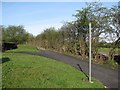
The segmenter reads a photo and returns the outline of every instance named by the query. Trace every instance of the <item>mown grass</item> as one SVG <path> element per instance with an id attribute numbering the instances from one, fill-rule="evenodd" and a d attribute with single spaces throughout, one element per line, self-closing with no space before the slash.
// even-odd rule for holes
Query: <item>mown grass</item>
<path id="1" fill-rule="evenodd" d="M 110 68 L 114 70 L 118 70 L 120 66 L 120 65 L 116 63 L 116 61 L 115 60 L 108 60 L 103 62 L 103 63 L 96 63 L 96 61 L 94 61 L 94 59 L 92 58 L 92 63 L 94 63 L 94 64 L 99 64 L 101 67 L 107 67 L 107 68 Z M 70 55 L 70 56 L 76 57 L 76 58 L 80 58 L 82 60 L 88 61 L 89 59 L 88 57 L 85 57 L 84 59 L 82 59 L 82 56 L 79 55 L 76 55 L 71 53 L 68 53 L 68 52 L 63 52 L 63 54 Z M 100 50 L 104 52 L 104 54 L 107 54 L 108 53 L 107 51 L 109 50 L 105 48 L 106 52 L 104 52 L 104 48 Z M 116 49 L 116 52 L 118 49 Z M 107 53 L 106 52 L 107 52 Z"/>
<path id="2" fill-rule="evenodd" d="M 111 68 L 115 70 L 118 70 L 120 66 L 115 60 L 108 60 L 104 62 L 103 65 L 107 67 Z M 99 47 L 98 52 L 105 54 L 107 54 L 108 57 L 109 55 L 109 53 L 111 48 L 100 48 Z M 118 53 L 120 50 L 120 48 L 115 48 L 115 54 L 119 54 Z"/>
<path id="3" fill-rule="evenodd" d="M 21 52 L 25 51 L 30 52 L 38 52 L 40 51 L 36 49 L 38 48 L 27 45 L 18 45 L 18 48 L 16 49 L 5 51 L 8 52 Z"/>
<path id="4" fill-rule="evenodd" d="M 83 78 L 86 78 L 85 75 L 74 68 L 68 65 L 57 61 L 42 57 L 29 55 L 20 54 L 4 53 L 2 58 L 9 57 L 10 61 L 4 63 L 2 69 L 3 77 L 3 88 L 14 88 L 18 87 L 31 88 L 54 88 L 67 87 L 71 88 L 75 87 L 84 88 L 102 88 L 103 86 L 102 84 L 94 79 L 94 83 L 92 84 L 87 81 L 82 81 Z"/>
<path id="5" fill-rule="evenodd" d="M 104 85 L 96 79 L 92 78 L 94 83 L 90 83 L 86 80 L 82 80 L 86 78 L 86 76 L 81 72 L 67 64 L 62 63 L 55 60 L 49 59 L 44 57 L 31 55 L 15 53 L 3 53 L 3 58 L 9 58 L 10 61 L 4 62 L 2 65 L 2 87 L 5 88 L 104 88 Z"/>
<path id="6" fill-rule="evenodd" d="M 0 60 L 2 57 L 2 52 L 0 52 Z"/>
<path id="7" fill-rule="evenodd" d="M 110 48 L 99 48 L 98 51 L 99 52 L 103 53 L 108 55 L 110 50 Z M 115 52 L 117 55 L 118 51 L 118 48 L 115 48 Z"/>

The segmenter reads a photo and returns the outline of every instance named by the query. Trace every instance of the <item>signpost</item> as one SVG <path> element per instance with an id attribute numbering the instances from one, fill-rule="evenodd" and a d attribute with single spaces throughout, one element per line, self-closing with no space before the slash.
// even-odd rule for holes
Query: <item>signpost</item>
<path id="1" fill-rule="evenodd" d="M 89 24 L 89 82 L 92 83 L 93 83 L 91 80 L 91 21 Z"/>

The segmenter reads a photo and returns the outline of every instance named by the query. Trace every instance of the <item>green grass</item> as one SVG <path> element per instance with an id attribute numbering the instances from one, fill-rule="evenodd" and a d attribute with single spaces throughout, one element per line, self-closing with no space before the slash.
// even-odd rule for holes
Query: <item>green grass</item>
<path id="1" fill-rule="evenodd" d="M 4 53 L 3 56 L 4 57 L 9 57 L 10 59 L 11 60 L 3 64 L 2 70 L 3 76 L 3 87 L 13 88 L 20 87 L 29 88 L 27 87 L 36 88 L 48 88 L 55 87 L 53 88 L 64 87 L 68 87 L 70 88 L 75 87 L 88 88 L 92 87 L 93 88 L 99 88 L 104 86 L 99 82 L 94 79 L 94 83 L 92 84 L 86 81 L 82 81 L 82 78 L 85 78 L 85 75 L 74 68 L 68 65 L 61 62 L 57 62 L 57 61 L 42 57 L 29 55 L 20 54 L 16 54 L 8 53 L 9 54 Z"/>
<path id="2" fill-rule="evenodd" d="M 2 87 L 5 88 L 104 88 L 104 85 L 96 79 L 92 78 L 92 81 L 95 83 L 89 83 L 88 81 L 82 80 L 86 78 L 84 74 L 76 69 L 67 64 L 65 64 L 61 62 L 43 57 L 31 55 L 15 53 L 3 53 L 3 58 L 9 58 L 10 60 L 11 61 L 4 62 L 2 66 Z"/>
<path id="3" fill-rule="evenodd" d="M 32 52 L 39 52 L 39 50 L 37 50 L 37 48 L 27 45 L 18 45 L 18 48 L 16 49 L 5 51 L 8 52 L 19 52 L 23 51 Z"/>
<path id="4" fill-rule="evenodd" d="M 115 62 L 114 60 L 108 60 L 102 63 L 96 63 L 92 57 L 92 63 L 94 63 L 94 64 L 99 64 L 101 67 L 107 67 L 107 68 L 110 68 L 114 70 L 118 70 L 120 66 L 120 65 Z M 75 55 L 76 54 L 68 53 L 68 52 L 62 52 L 63 54 L 69 55 L 74 57 L 79 58 L 82 60 L 88 61 L 89 59 L 88 57 L 86 57 L 83 60 L 82 57 L 80 55 Z M 106 52 L 109 50 L 108 48 L 101 48 L 101 51 L 103 51 L 104 52 L 104 54 L 107 54 L 107 53 L 105 53 Z M 118 50 L 118 49 L 115 49 Z M 104 52 L 104 51 L 106 51 Z"/>
<path id="5" fill-rule="evenodd" d="M 0 58 L 2 58 L 2 52 L 0 52 Z"/>
<path id="6" fill-rule="evenodd" d="M 106 54 L 109 54 L 110 48 L 99 48 L 98 51 L 99 52 Z M 118 53 L 118 48 L 117 49 L 116 47 L 115 52 Z"/>
<path id="7" fill-rule="evenodd" d="M 99 47 L 98 52 L 100 52 L 108 54 L 110 50 L 109 48 L 100 48 Z"/>
<path id="8" fill-rule="evenodd" d="M 103 65 L 107 67 L 111 68 L 115 70 L 118 70 L 120 66 L 119 64 L 118 64 L 113 60 L 109 60 L 105 61 L 102 65 Z M 100 48 L 99 47 L 98 52 L 109 55 L 110 48 Z M 118 54 L 118 50 L 120 49 L 116 48 L 115 49 L 115 54 Z"/>

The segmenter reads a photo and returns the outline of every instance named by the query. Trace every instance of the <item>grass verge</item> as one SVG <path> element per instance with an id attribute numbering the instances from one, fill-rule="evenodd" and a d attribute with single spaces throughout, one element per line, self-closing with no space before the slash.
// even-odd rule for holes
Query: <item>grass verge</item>
<path id="1" fill-rule="evenodd" d="M 16 49 L 5 51 L 8 52 L 21 52 L 25 51 L 30 52 L 39 52 L 39 50 L 37 50 L 37 48 L 27 45 L 18 45 L 18 48 Z"/>
<path id="2" fill-rule="evenodd" d="M 98 52 L 102 52 L 101 53 L 109 55 L 109 52 L 111 48 L 100 48 L 99 47 Z M 116 48 L 115 49 L 115 53 L 118 54 L 118 50 L 120 49 Z"/>
<path id="3" fill-rule="evenodd" d="M 84 80 L 82 80 L 86 78 L 86 77 L 83 73 L 74 68 L 67 64 L 65 64 L 61 62 L 43 57 L 38 56 L 30 55 L 15 53 L 3 53 L 3 58 L 6 58 L 10 60 L 8 61 L 3 63 L 2 66 L 2 87 L 5 88 L 104 88 L 104 85 L 96 79 L 92 78 L 94 83 L 89 83 L 88 81 Z"/>
<path id="4" fill-rule="evenodd" d="M 115 60 L 109 60 L 105 61 L 102 63 L 98 63 L 95 61 L 94 60 L 92 57 L 92 63 L 97 64 L 103 67 L 109 68 L 115 70 L 117 70 L 118 71 L 120 67 L 120 65 L 115 62 Z M 82 60 L 87 61 L 89 61 L 89 58 L 87 57 L 86 56 L 83 60 L 82 57 L 80 55 L 76 55 L 71 53 L 65 52 L 61 52 L 64 54 L 69 55 L 74 57 L 79 58 Z M 108 49 L 107 48 L 107 50 L 108 50 Z"/>

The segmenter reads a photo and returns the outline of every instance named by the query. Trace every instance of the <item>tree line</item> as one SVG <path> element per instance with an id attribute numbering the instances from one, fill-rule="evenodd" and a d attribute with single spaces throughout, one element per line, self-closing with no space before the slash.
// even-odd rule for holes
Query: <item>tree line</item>
<path id="1" fill-rule="evenodd" d="M 49 28 L 45 30 L 40 34 L 36 36 L 35 41 L 35 45 L 38 47 L 42 47 L 46 49 L 50 49 L 55 50 L 61 52 L 68 52 L 74 54 L 81 55 L 83 59 L 89 54 L 89 22 L 91 22 L 92 26 L 92 55 L 96 55 L 98 54 L 98 50 L 100 46 L 105 46 L 111 49 L 109 53 L 110 59 L 113 59 L 114 51 L 115 53 L 115 48 L 113 50 L 113 47 L 117 47 L 119 46 L 119 44 L 115 45 L 115 41 L 119 38 L 120 30 L 119 26 L 120 20 L 118 19 L 120 14 L 119 12 L 119 8 L 116 6 L 109 8 L 102 6 L 102 4 L 97 2 L 93 2 L 95 3 L 87 3 L 86 2 L 87 6 L 86 8 L 82 8 L 82 10 L 77 10 L 76 14 L 72 15 L 77 19 L 71 22 L 67 22 L 58 30 L 57 30 L 53 27 Z M 104 40 L 110 41 L 113 43 L 108 43 Z"/>
<path id="2" fill-rule="evenodd" d="M 42 48 L 54 50 L 61 52 L 66 52 L 71 53 L 77 55 L 81 55 L 82 59 L 86 59 L 84 58 L 88 57 L 89 47 L 89 24 L 91 21 L 92 29 L 92 40 L 91 38 L 92 44 L 92 56 L 94 57 L 98 54 L 98 50 L 100 46 L 104 46 L 106 45 L 109 49 L 110 47 L 109 58 L 109 59 L 113 59 L 113 55 L 115 54 L 115 48 L 113 47 L 119 47 L 119 44 L 114 44 L 119 37 L 120 33 L 120 22 L 119 18 L 120 14 L 119 9 L 117 6 L 112 6 L 114 7 L 109 8 L 102 6 L 102 4 L 98 2 L 95 2 L 91 3 L 86 3 L 87 7 L 80 9 L 82 10 L 77 10 L 75 14 L 72 16 L 76 18 L 74 21 L 64 23 L 64 25 L 60 28 L 57 30 L 53 27 L 48 28 L 43 31 L 43 32 L 39 34 L 35 37 L 24 30 L 23 26 L 10 26 L 6 28 L 2 27 L 3 34 L 3 40 L 7 41 L 18 42 L 19 44 L 24 43 L 26 42 L 35 46 L 39 48 Z M 113 42 L 108 44 L 105 40 Z"/>
<path id="3" fill-rule="evenodd" d="M 26 31 L 22 25 L 17 26 L 11 25 L 7 27 L 5 27 L 1 25 L 0 27 L 2 30 L 2 41 L 5 42 L 15 42 L 19 44 L 25 44 L 26 43 L 33 38 L 33 35 L 27 32 Z"/>

